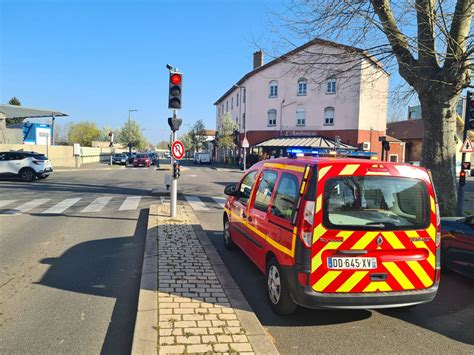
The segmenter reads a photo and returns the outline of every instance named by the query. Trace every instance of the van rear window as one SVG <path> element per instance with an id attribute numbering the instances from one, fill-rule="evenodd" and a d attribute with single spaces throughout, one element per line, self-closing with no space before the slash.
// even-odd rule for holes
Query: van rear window
<path id="1" fill-rule="evenodd" d="M 429 195 L 425 184 L 420 180 L 409 178 L 366 176 L 351 176 L 328 179 L 324 187 L 323 221 L 326 228 L 332 229 L 355 230 L 393 230 L 424 229 L 428 227 L 430 222 Z"/>

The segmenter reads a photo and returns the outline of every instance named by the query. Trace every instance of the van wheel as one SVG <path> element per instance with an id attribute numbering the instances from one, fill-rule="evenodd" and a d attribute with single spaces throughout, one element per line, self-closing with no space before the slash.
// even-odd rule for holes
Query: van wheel
<path id="1" fill-rule="evenodd" d="M 286 281 L 276 260 L 273 257 L 269 262 L 267 266 L 267 292 L 270 302 L 270 304 L 275 313 L 282 315 L 289 315 L 295 312 L 297 306 L 291 298 Z"/>
<path id="2" fill-rule="evenodd" d="M 19 175 L 21 179 L 22 180 L 26 182 L 32 182 L 35 178 L 35 172 L 33 169 L 29 168 L 24 168 L 20 170 Z"/>
<path id="3" fill-rule="evenodd" d="M 225 217 L 224 220 L 224 244 L 226 248 L 230 250 L 235 248 L 235 244 L 232 240 L 230 230 L 230 224 L 227 217 Z"/>

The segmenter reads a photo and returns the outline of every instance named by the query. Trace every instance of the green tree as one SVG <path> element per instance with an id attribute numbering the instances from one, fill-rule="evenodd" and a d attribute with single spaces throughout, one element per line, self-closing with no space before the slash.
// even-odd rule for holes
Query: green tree
<path id="1" fill-rule="evenodd" d="M 231 116 L 230 113 L 226 113 L 221 119 L 218 136 L 219 140 L 219 146 L 224 149 L 227 150 L 235 148 L 235 142 L 234 144 L 233 134 L 234 130 L 238 129 L 238 125 Z"/>
<path id="2" fill-rule="evenodd" d="M 21 106 L 21 104 L 20 100 L 16 97 L 15 96 L 11 98 L 8 103 L 10 105 Z"/>
<path id="3" fill-rule="evenodd" d="M 160 149 L 170 149 L 168 148 L 169 142 L 167 141 L 161 141 L 157 144 L 157 148 Z"/>
<path id="4" fill-rule="evenodd" d="M 82 146 L 90 147 L 92 142 L 93 141 L 98 139 L 100 135 L 100 130 L 94 122 L 85 121 L 71 124 L 68 131 L 68 140 L 69 144 L 79 143 Z"/>
<path id="5" fill-rule="evenodd" d="M 281 36 L 286 37 L 290 31 L 298 38 L 322 38 L 346 43 L 354 47 L 348 51 L 349 56 L 340 55 L 344 51 L 334 51 L 332 60 L 327 54 L 310 49 L 300 55 L 301 60 L 293 61 L 303 70 L 315 72 L 327 69 L 328 64 L 337 60 L 347 63 L 349 67 L 358 68 L 367 67 L 368 62 L 377 60 L 384 63 L 386 70 L 396 71 L 416 94 L 421 105 L 424 130 L 423 135 L 422 165 L 432 171 L 442 215 L 454 215 L 456 204 L 456 187 L 455 166 L 456 146 L 455 142 L 456 130 L 456 108 L 459 96 L 464 88 L 472 87 L 471 76 L 474 49 L 473 32 L 471 27 L 474 4 L 474 0 L 448 0 L 444 1 L 426 0 L 401 1 L 373 0 L 342 1 L 338 0 L 293 0 L 280 16 L 282 23 L 274 23 L 275 27 L 282 28 Z M 283 38 L 282 43 L 294 43 L 291 38 Z M 339 71 L 335 74 L 349 75 L 347 70 Z M 289 55 L 286 59 L 292 61 Z"/>
<path id="6" fill-rule="evenodd" d="M 207 140 L 206 130 L 204 124 L 202 120 L 198 120 L 193 126 L 190 131 L 189 134 L 192 149 L 197 152 L 202 148 Z"/>
<path id="7" fill-rule="evenodd" d="M 128 146 L 129 143 L 131 143 L 132 147 L 138 150 L 143 150 L 147 148 L 148 142 L 142 133 L 142 131 L 138 123 L 132 119 L 130 121 L 126 121 L 123 126 L 116 135 L 115 140 L 119 143 L 123 144 L 124 146 Z"/>
<path id="8" fill-rule="evenodd" d="M 6 124 L 8 125 L 21 123 L 24 120 L 21 118 L 7 118 L 6 120 Z M 16 97 L 12 97 L 8 102 L 9 105 L 21 106 L 21 104 L 20 100 Z"/>

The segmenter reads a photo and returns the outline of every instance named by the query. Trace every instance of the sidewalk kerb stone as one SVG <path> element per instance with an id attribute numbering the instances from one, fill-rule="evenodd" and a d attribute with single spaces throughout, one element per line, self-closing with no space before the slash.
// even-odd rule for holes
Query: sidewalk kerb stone
<path id="1" fill-rule="evenodd" d="M 149 210 L 143 262 L 136 318 L 131 354 L 157 354 L 158 331 L 157 327 L 158 321 L 157 263 L 157 234 L 158 210 L 156 205 L 151 205 Z"/>

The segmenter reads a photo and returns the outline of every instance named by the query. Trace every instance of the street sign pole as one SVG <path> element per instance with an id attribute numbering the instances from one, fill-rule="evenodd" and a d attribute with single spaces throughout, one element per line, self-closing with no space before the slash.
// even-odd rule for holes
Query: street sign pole
<path id="1" fill-rule="evenodd" d="M 469 123 L 469 109 L 471 106 L 471 93 L 472 92 L 468 91 L 466 97 L 466 110 L 464 120 L 463 143 L 467 141 L 466 140 L 468 135 Z M 458 183 L 458 188 L 457 211 L 457 216 L 464 216 L 464 185 Z M 463 151 L 461 161 L 461 172 L 464 164 L 466 155 L 467 154 Z"/>
<path id="2" fill-rule="evenodd" d="M 176 217 L 177 195 L 177 177 L 175 176 L 174 175 L 171 183 L 170 200 L 170 217 Z M 171 155 L 171 168 L 173 168 L 174 167 L 175 159 L 173 154 L 169 154 Z M 172 132 L 172 143 L 175 142 L 176 138 L 176 132 L 174 129 Z M 173 118 L 177 118 L 177 110 L 173 110 Z"/>

